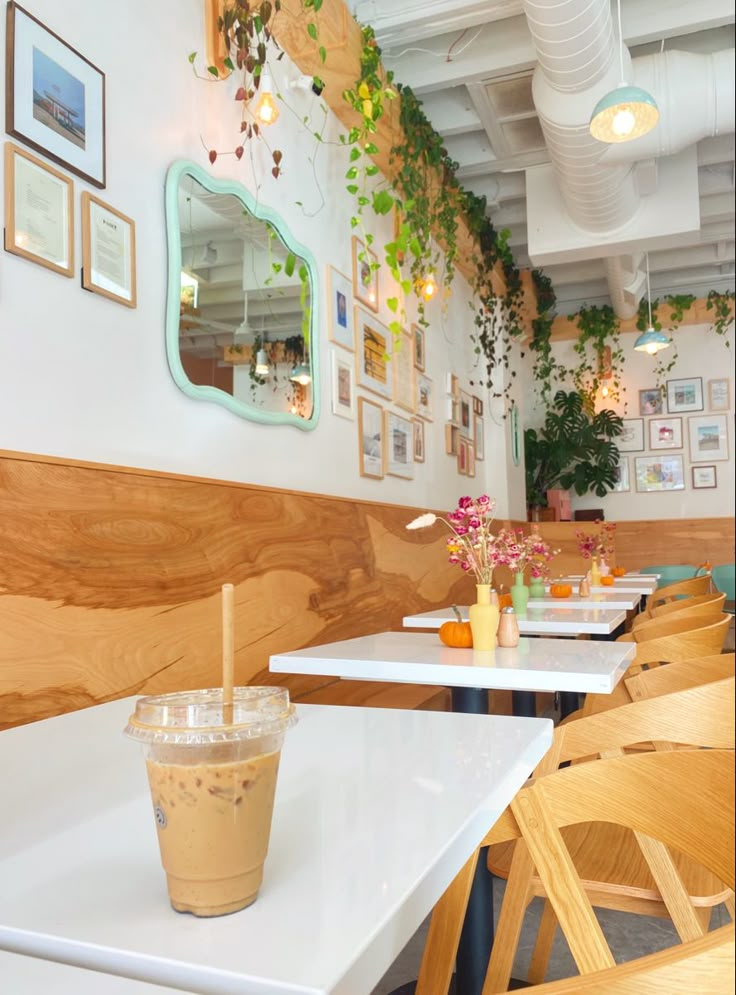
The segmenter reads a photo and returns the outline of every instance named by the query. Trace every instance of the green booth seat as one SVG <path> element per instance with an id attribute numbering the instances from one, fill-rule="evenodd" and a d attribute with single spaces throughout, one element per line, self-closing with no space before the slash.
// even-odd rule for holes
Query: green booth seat
<path id="1" fill-rule="evenodd" d="M 644 566 L 638 571 L 642 574 L 659 574 L 658 587 L 661 587 L 684 580 L 690 579 L 696 576 L 697 570 L 695 566 L 683 564 L 669 564 L 663 565 Z"/>
<path id="2" fill-rule="evenodd" d="M 719 565 L 713 567 L 711 572 L 712 580 L 715 586 L 720 592 L 725 593 L 727 603 L 736 601 L 736 581 L 735 577 L 736 567 L 732 562 L 731 564 Z M 733 608 L 728 609 L 733 613 Z"/>

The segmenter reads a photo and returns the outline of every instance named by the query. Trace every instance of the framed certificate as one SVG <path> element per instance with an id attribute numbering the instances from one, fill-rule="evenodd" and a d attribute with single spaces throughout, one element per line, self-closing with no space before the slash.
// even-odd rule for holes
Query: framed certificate
<path id="1" fill-rule="evenodd" d="M 82 214 L 82 246 L 83 256 L 82 285 L 86 289 L 132 308 L 136 308 L 135 224 L 131 219 L 84 191 L 81 198 Z"/>
<path id="2" fill-rule="evenodd" d="M 72 277 L 74 266 L 73 188 L 72 180 L 22 148 L 8 142 L 5 147 L 5 250 L 68 277 Z"/>

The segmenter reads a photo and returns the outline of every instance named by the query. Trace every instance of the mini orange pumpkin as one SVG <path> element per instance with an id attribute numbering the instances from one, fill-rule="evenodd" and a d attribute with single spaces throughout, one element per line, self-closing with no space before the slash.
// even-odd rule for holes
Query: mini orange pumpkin
<path id="1" fill-rule="evenodd" d="M 625 576 L 626 571 L 624 567 L 617 566 L 611 570 L 611 574 L 615 577 L 621 577 Z"/>
<path id="2" fill-rule="evenodd" d="M 610 575 L 605 575 L 601 577 L 600 582 L 602 586 L 614 586 L 614 577 Z"/>
<path id="3" fill-rule="evenodd" d="M 439 633 L 439 637 L 442 643 L 449 647 L 460 648 L 472 648 L 473 644 L 472 634 L 469 622 L 455 621 L 447 621 L 440 626 Z"/>
<path id="4" fill-rule="evenodd" d="M 513 607 L 513 604 L 511 596 L 509 593 L 499 594 L 499 610 L 500 610 L 506 607 Z"/>
<path id="5" fill-rule="evenodd" d="M 558 583 L 553 583 L 550 587 L 550 593 L 552 597 L 559 598 L 566 598 L 572 596 L 572 586 L 568 584 Z"/>

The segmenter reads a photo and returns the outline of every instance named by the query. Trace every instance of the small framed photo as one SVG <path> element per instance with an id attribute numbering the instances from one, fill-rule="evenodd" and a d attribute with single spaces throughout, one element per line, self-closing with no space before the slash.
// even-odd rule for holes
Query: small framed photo
<path id="1" fill-rule="evenodd" d="M 691 468 L 693 489 L 705 489 L 717 487 L 717 471 L 715 465 L 704 465 L 700 466 L 692 466 Z"/>
<path id="2" fill-rule="evenodd" d="M 385 414 L 386 454 L 386 474 L 411 480 L 414 476 L 414 431 L 412 421 L 387 410 Z"/>
<path id="3" fill-rule="evenodd" d="M 355 298 L 374 312 L 378 312 L 379 307 L 378 286 L 378 261 L 376 255 L 356 236 L 352 236 L 352 245 L 353 293 Z"/>
<path id="4" fill-rule="evenodd" d="M 446 424 L 445 429 L 445 437 L 446 453 L 449 455 L 457 456 L 459 443 L 459 430 L 457 426 L 449 424 Z"/>
<path id="5" fill-rule="evenodd" d="M 730 410 L 730 381 L 726 378 L 709 380 L 708 385 L 709 410 L 715 412 L 721 412 Z"/>
<path id="6" fill-rule="evenodd" d="M 460 402 L 458 397 L 449 394 L 445 399 L 445 421 L 454 426 L 459 426 L 460 410 Z"/>
<path id="7" fill-rule="evenodd" d="M 644 451 L 644 425 L 642 417 L 632 419 L 623 419 L 623 430 L 621 435 L 614 440 L 619 452 L 629 452 Z"/>
<path id="8" fill-rule="evenodd" d="M 725 415 L 713 414 L 688 418 L 690 453 L 691 463 L 706 462 L 729 460 L 728 449 L 727 420 Z"/>
<path id="9" fill-rule="evenodd" d="M 472 412 L 472 399 L 470 395 L 464 391 L 460 391 L 460 398 L 459 419 L 460 435 L 471 441 L 473 435 Z"/>
<path id="10" fill-rule="evenodd" d="M 331 342 L 353 352 L 355 341 L 352 298 L 352 284 L 345 275 L 328 265 L 327 270 L 328 313 L 328 337 Z"/>
<path id="11" fill-rule="evenodd" d="M 476 458 L 475 447 L 472 441 L 469 441 L 467 445 L 467 475 L 470 477 L 475 477 L 476 473 Z"/>
<path id="12" fill-rule="evenodd" d="M 703 410 L 703 400 L 702 377 L 671 380 L 667 380 L 667 408 L 669 413 L 682 413 Z"/>
<path id="13" fill-rule="evenodd" d="M 413 423 L 414 435 L 414 460 L 417 464 L 425 462 L 425 422 L 420 419 L 414 419 Z"/>
<path id="14" fill-rule="evenodd" d="M 682 418 L 655 418 L 649 421 L 649 446 L 650 450 L 679 449 L 683 448 L 682 427 Z"/>
<path id="15" fill-rule="evenodd" d="M 425 371 L 426 364 L 425 347 L 425 333 L 424 329 L 414 323 L 411 327 L 413 339 L 414 353 L 414 365 L 417 370 L 421 372 Z"/>
<path id="16" fill-rule="evenodd" d="M 393 341 L 393 401 L 399 407 L 413 413 L 415 409 L 415 378 L 416 372 L 413 360 L 413 337 L 409 332 L 402 330 L 398 343 Z"/>
<path id="17" fill-rule="evenodd" d="M 639 401 L 640 415 L 644 416 L 653 415 L 658 415 L 663 413 L 663 398 L 662 391 L 658 388 L 650 388 L 639 391 Z"/>
<path id="18" fill-rule="evenodd" d="M 625 456 L 621 456 L 618 464 L 614 471 L 615 478 L 616 478 L 614 486 L 612 489 L 615 492 L 630 492 L 629 458 Z"/>
<path id="19" fill-rule="evenodd" d="M 416 412 L 418 416 L 426 421 L 433 421 L 434 399 L 434 389 L 432 380 L 422 373 L 418 373 L 416 379 Z"/>
<path id="20" fill-rule="evenodd" d="M 640 492 L 657 492 L 677 490 L 683 490 L 685 486 L 684 480 L 683 459 L 682 455 L 669 455 L 665 456 L 648 456 L 635 458 L 636 490 Z"/>
<path id="21" fill-rule="evenodd" d="M 105 188 L 105 75 L 87 59 L 12 0 L 7 6 L 6 57 L 6 132 L 65 168 L 82 177 L 98 188 Z"/>
<path id="22" fill-rule="evenodd" d="M 355 393 L 354 370 L 352 360 L 343 353 L 333 348 L 331 357 L 332 389 L 332 414 L 351 420 L 355 420 Z"/>
<path id="23" fill-rule="evenodd" d="M 484 422 L 482 417 L 475 413 L 474 418 L 474 428 L 473 441 L 475 452 L 475 458 L 479 461 L 485 460 L 484 443 Z"/>
<path id="24" fill-rule="evenodd" d="M 71 179 L 20 147 L 8 142 L 5 146 L 5 250 L 67 277 L 72 277 L 74 267 L 73 183 Z"/>
<path id="25" fill-rule="evenodd" d="M 449 396 L 459 396 L 459 381 L 456 375 L 448 372 L 446 375 L 446 391 Z"/>
<path id="26" fill-rule="evenodd" d="M 483 402 L 478 396 L 472 395 L 472 409 L 474 414 L 478 416 L 483 416 Z"/>
<path id="27" fill-rule="evenodd" d="M 81 200 L 82 218 L 82 287 L 131 308 L 136 308 L 136 263 L 135 222 L 87 192 L 83 192 Z"/>
<path id="28" fill-rule="evenodd" d="M 360 460 L 359 464 L 361 476 L 372 477 L 378 479 L 383 478 L 384 474 L 383 466 L 384 446 L 383 407 L 361 397 L 358 400 L 358 419 L 360 454 Z"/>
<path id="29" fill-rule="evenodd" d="M 392 348 L 392 337 L 389 329 L 361 308 L 355 307 L 356 345 L 358 376 L 357 380 L 359 385 L 391 401 L 393 390 L 393 377 L 391 352 Z"/>
<path id="30" fill-rule="evenodd" d="M 459 436 L 458 442 L 457 457 L 457 472 L 461 475 L 467 475 L 468 471 L 468 452 L 470 443 L 468 439 Z"/>

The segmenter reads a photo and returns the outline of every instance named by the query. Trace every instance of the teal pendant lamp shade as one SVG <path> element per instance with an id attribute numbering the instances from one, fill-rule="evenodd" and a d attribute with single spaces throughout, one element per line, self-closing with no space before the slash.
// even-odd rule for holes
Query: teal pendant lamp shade
<path id="1" fill-rule="evenodd" d="M 622 84 L 606 95 L 596 105 L 590 120 L 590 133 L 597 140 L 608 143 L 619 143 L 635 139 L 651 131 L 659 121 L 659 111 L 655 100 L 648 92 L 639 87 Z"/>
<path id="2" fill-rule="evenodd" d="M 592 137 L 599 141 L 610 144 L 629 141 L 645 135 L 657 125 L 659 118 L 659 111 L 656 101 L 645 89 L 626 83 L 624 73 L 624 46 L 621 21 L 621 0 L 618 0 L 618 23 L 620 82 L 618 86 L 601 98 L 595 106 L 589 122 L 589 130 Z"/>
<path id="3" fill-rule="evenodd" d="M 300 363 L 294 366 L 290 375 L 290 380 L 303 386 L 305 386 L 312 381 L 310 366 L 306 363 Z"/>
<path id="4" fill-rule="evenodd" d="M 634 345 L 635 350 L 653 355 L 662 350 L 669 347 L 671 342 L 663 332 L 655 330 L 653 327 L 649 327 L 646 331 L 639 335 Z"/>

